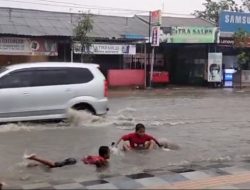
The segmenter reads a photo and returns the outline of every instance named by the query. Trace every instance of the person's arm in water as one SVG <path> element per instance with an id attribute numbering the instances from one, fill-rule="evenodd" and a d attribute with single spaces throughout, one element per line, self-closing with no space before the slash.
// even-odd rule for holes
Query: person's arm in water
<path id="1" fill-rule="evenodd" d="M 123 140 L 124 141 L 129 140 L 129 134 L 125 135 L 124 135 L 116 142 L 115 146 L 118 147 L 119 143 Z"/>
<path id="2" fill-rule="evenodd" d="M 122 141 L 122 137 L 115 143 L 115 147 L 118 147 L 119 143 Z"/>
<path id="3" fill-rule="evenodd" d="M 164 146 L 158 142 L 154 137 L 153 139 L 157 145 L 161 148 Z"/>
<path id="4" fill-rule="evenodd" d="M 150 135 L 148 135 L 149 138 L 155 142 L 158 146 L 158 147 L 162 148 L 163 146 L 164 145 L 160 144 L 158 140 L 152 136 Z"/>

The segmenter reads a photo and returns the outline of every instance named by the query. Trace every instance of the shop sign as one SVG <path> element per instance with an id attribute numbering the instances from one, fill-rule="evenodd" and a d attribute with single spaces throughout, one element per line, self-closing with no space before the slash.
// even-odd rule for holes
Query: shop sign
<path id="1" fill-rule="evenodd" d="M 222 80 L 222 53 L 208 53 L 208 60 L 207 75 L 208 79 L 207 77 L 208 82 L 221 82 Z"/>
<path id="2" fill-rule="evenodd" d="M 222 11 L 219 15 L 219 23 L 220 31 L 225 32 L 236 32 L 240 29 L 241 29 L 247 32 L 250 32 L 250 13 L 236 12 Z"/>
<path id="3" fill-rule="evenodd" d="M 229 46 L 233 47 L 234 45 L 234 41 L 233 37 L 220 37 L 220 43 L 218 44 L 225 46 Z"/>
<path id="4" fill-rule="evenodd" d="M 151 46 L 159 46 L 160 40 L 160 27 L 158 26 L 153 26 L 151 32 L 152 30 L 151 39 Z"/>
<path id="5" fill-rule="evenodd" d="M 217 43 L 218 35 L 218 29 L 215 27 L 170 27 L 172 28 L 168 27 L 164 28 L 165 27 L 161 28 L 160 40 L 161 42 L 172 43 Z"/>
<path id="6" fill-rule="evenodd" d="M 0 37 L 0 55 L 20 55 L 33 56 L 37 55 L 52 56 L 58 56 L 57 45 L 57 43 L 53 40 L 49 40 L 37 38 L 26 38 L 6 37 Z"/>
<path id="7" fill-rule="evenodd" d="M 232 37 L 220 37 L 220 45 L 224 46 L 228 46 L 233 47 L 235 44 L 234 38 Z M 244 40 L 244 46 L 246 47 L 250 47 L 250 38 L 247 38 L 245 42 Z"/>
<path id="8" fill-rule="evenodd" d="M 120 55 L 124 54 L 135 55 L 136 53 L 136 46 L 134 45 L 130 45 L 126 44 L 122 45 L 114 44 L 92 44 L 89 49 L 89 53 L 92 54 L 112 55 Z M 78 42 L 74 42 L 74 53 L 77 54 L 81 54 L 81 44 Z M 84 53 L 87 53 L 87 50 L 84 50 Z"/>
<path id="9" fill-rule="evenodd" d="M 160 26 L 162 21 L 161 16 L 161 10 L 156 10 L 151 12 L 150 13 L 151 21 L 151 25 L 158 26 Z"/>

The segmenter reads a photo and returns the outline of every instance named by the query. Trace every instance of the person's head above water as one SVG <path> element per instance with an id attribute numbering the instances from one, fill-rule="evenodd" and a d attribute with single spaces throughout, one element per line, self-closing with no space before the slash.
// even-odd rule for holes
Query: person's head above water
<path id="1" fill-rule="evenodd" d="M 145 133 L 145 127 L 142 123 L 138 123 L 137 125 L 136 123 L 135 129 L 135 133 L 139 135 L 139 136 L 143 136 Z"/>
<path id="2" fill-rule="evenodd" d="M 99 156 L 104 157 L 102 158 L 109 159 L 110 157 L 110 150 L 108 146 L 100 146 L 99 149 Z"/>

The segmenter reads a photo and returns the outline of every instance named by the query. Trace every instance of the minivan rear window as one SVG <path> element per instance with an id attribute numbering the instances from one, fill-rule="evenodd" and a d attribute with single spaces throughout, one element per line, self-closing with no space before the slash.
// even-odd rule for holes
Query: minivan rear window
<path id="1" fill-rule="evenodd" d="M 90 69 L 84 68 L 68 68 L 69 80 L 71 84 L 86 83 L 90 81 L 94 78 L 93 74 L 88 70 Z"/>

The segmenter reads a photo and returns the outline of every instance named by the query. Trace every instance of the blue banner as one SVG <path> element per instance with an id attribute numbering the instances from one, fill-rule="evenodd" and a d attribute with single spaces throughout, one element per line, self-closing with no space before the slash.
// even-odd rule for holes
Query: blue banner
<path id="1" fill-rule="evenodd" d="M 219 23 L 220 31 L 225 32 L 236 32 L 240 29 L 244 30 L 245 31 L 250 32 L 250 13 L 234 12 L 222 11 L 219 15 Z"/>

